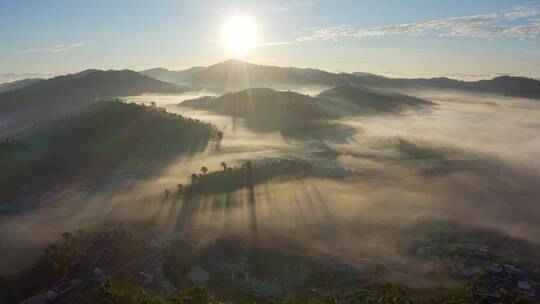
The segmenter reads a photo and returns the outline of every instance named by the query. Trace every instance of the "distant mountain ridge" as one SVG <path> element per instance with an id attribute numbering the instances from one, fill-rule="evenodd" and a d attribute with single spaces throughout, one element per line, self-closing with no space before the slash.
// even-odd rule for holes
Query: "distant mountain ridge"
<path id="1" fill-rule="evenodd" d="M 206 68 L 204 67 L 194 67 L 181 71 L 172 71 L 162 68 L 156 68 L 140 71 L 139 73 L 156 79 L 168 82 L 177 83 L 183 83 L 193 74 Z"/>
<path id="2" fill-rule="evenodd" d="M 0 93 L 2 93 L 16 90 L 24 88 L 40 81 L 41 81 L 45 80 L 41 78 L 26 78 L 28 79 L 23 79 L 11 82 L 4 83 L 0 83 Z"/>
<path id="3" fill-rule="evenodd" d="M 462 81 L 443 77 L 426 79 L 419 78 L 415 79 L 395 78 L 390 78 L 374 74 L 360 72 L 350 73 L 335 73 L 314 69 L 305 69 L 301 68 L 258 65 L 233 59 L 205 67 L 197 67 L 182 71 L 171 71 L 164 69 L 153 69 L 140 72 L 164 81 L 179 79 L 189 85 L 202 87 L 226 89 L 230 91 L 243 89 L 276 85 L 316 85 L 332 87 L 350 84 L 359 85 L 367 87 L 398 88 L 405 88 L 409 89 L 424 88 L 459 90 L 471 92 L 495 94 L 510 96 L 540 99 L 540 81 L 524 77 L 508 76 L 497 77 L 490 80 L 468 81 Z"/>
<path id="4" fill-rule="evenodd" d="M 355 82 L 355 76 L 344 73 L 332 73 L 315 69 L 306 69 L 290 67 L 283 67 L 259 65 L 249 63 L 234 59 L 230 59 L 207 67 L 197 67 L 182 71 L 171 71 L 163 69 L 154 69 L 143 71 L 140 73 L 165 81 L 176 78 L 182 79 L 186 84 L 214 88 L 227 88 L 233 90 L 239 90 L 249 88 L 254 88 L 269 85 L 326 85 L 333 86 Z"/>
<path id="5" fill-rule="evenodd" d="M 442 77 L 425 79 L 425 78 L 410 79 L 402 78 L 388 78 L 384 77 L 376 78 L 369 76 L 363 76 L 357 75 L 358 80 L 357 84 L 367 86 L 401 88 L 424 88 L 439 89 L 458 90 L 477 93 L 484 93 L 536 99 L 540 99 L 540 81 L 530 78 L 514 76 L 499 76 L 489 80 L 465 81 Z"/>
<path id="6" fill-rule="evenodd" d="M 9 121 L 17 121 L 31 122 L 53 116 L 59 116 L 98 100 L 105 100 L 125 96 L 139 95 L 144 93 L 177 94 L 188 90 L 185 86 L 164 82 L 138 73 L 130 70 L 110 70 L 106 71 L 98 70 L 87 70 L 79 73 L 56 77 L 34 83 L 21 89 L 0 93 L 0 117 L 10 117 Z"/>
<path id="7" fill-rule="evenodd" d="M 72 103 L 94 101 L 97 99 L 108 99 L 130 95 L 137 95 L 145 93 L 181 93 L 185 91 L 186 87 L 165 82 L 128 70 L 110 70 L 106 71 L 98 70 L 88 70 L 75 74 L 71 74 L 64 76 L 60 76 L 37 82 L 21 89 L 0 94 L 0 109 L 7 109 L 24 105 L 28 106 L 37 105 L 45 106 L 60 102 L 70 102 Z"/>

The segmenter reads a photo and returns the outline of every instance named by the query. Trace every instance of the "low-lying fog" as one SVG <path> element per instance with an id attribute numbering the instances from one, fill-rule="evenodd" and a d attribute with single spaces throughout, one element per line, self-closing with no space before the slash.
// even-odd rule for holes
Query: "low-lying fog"
<path id="1" fill-rule="evenodd" d="M 313 254 L 332 254 L 346 262 L 361 257 L 379 259 L 383 263 L 397 263 L 409 267 L 409 273 L 420 274 L 430 270 L 412 257 L 410 248 L 414 238 L 410 229 L 417 221 L 432 217 L 454 221 L 466 227 L 488 229 L 499 235 L 507 235 L 540 245 L 540 182 L 540 136 L 540 102 L 525 99 L 447 92 L 420 91 L 415 94 L 438 104 L 432 109 L 398 114 L 374 115 L 341 119 L 344 123 L 359 130 L 347 143 L 298 142 L 283 139 L 279 133 L 255 133 L 246 128 L 241 120 L 176 106 L 180 101 L 202 95 L 127 97 L 128 101 L 149 103 L 153 101 L 170 111 L 215 124 L 226 134 L 221 144 L 191 158 L 180 159 L 158 178 L 149 181 L 135 179 L 120 193 L 109 194 L 106 190 L 90 195 L 72 185 L 64 186 L 70 190 L 53 202 L 22 213 L 2 213 L 0 227 L 0 245 L 7 254 L 1 261 L 0 272 L 12 271 L 28 265 L 40 252 L 41 248 L 61 232 L 109 221 L 151 221 L 157 223 L 165 234 L 191 232 L 212 239 L 228 233 L 280 246 L 295 245 L 290 249 Z M 192 201 L 188 207 L 181 201 L 161 201 L 164 189 L 174 189 L 178 183 L 189 184 L 189 176 L 204 165 L 211 171 L 220 169 L 220 161 L 238 167 L 244 160 L 271 157 L 299 157 L 325 165 L 340 166 L 358 173 L 346 178 L 309 178 L 298 180 L 283 180 L 255 186 L 254 193 L 242 190 L 229 194 L 210 195 Z M 397 149 L 400 139 L 405 139 L 444 158 L 445 170 L 433 170 L 437 165 L 434 160 L 412 157 Z"/>

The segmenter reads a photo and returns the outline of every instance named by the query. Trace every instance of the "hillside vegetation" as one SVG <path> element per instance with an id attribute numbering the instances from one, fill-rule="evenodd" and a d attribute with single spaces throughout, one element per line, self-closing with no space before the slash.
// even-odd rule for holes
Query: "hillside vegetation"
<path id="1" fill-rule="evenodd" d="M 0 166 L 2 173 L 0 177 L 0 198 L 14 192 L 22 183 L 36 180 L 43 181 L 48 178 L 79 179 L 84 180 L 115 171 L 134 173 L 144 173 L 158 168 L 168 160 L 182 153 L 195 152 L 205 147 L 209 140 L 223 135 L 211 125 L 170 113 L 158 108 L 112 101 L 113 102 L 99 102 L 87 107 L 84 112 L 40 126 L 30 134 L 20 139 L 4 139 L 0 146 Z"/>
<path id="2" fill-rule="evenodd" d="M 114 71 L 87 70 L 79 73 L 56 77 L 46 80 L 42 80 L 16 90 L 0 93 L 0 118 L 8 123 L 7 128 L 23 130 L 34 122 L 55 119 L 78 110 L 84 106 L 97 100 L 110 100 L 118 97 L 137 95 L 145 93 L 175 94 L 185 92 L 186 87 L 157 80 L 129 70 Z"/>

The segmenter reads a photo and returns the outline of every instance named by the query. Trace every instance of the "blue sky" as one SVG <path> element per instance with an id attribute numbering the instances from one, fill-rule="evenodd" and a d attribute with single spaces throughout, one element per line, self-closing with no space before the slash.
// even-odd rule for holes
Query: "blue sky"
<path id="1" fill-rule="evenodd" d="M 78 0 L 33 1 L 0 0 L 0 74 L 29 72 L 53 74 L 74 72 L 89 68 L 139 70 L 159 66 L 171 69 L 181 69 L 196 65 L 208 65 L 236 56 L 225 49 L 220 41 L 223 24 L 233 16 L 240 15 L 251 19 L 257 28 L 259 45 L 241 58 L 255 63 L 285 66 L 312 67 L 333 71 L 363 71 L 395 76 L 415 77 L 448 76 L 459 78 L 482 78 L 495 76 L 500 73 L 540 78 L 540 1 L 457 0 L 415 1 L 356 0 L 350 1 L 299 0 L 295 1 L 188 1 L 99 0 L 89 1 Z"/>

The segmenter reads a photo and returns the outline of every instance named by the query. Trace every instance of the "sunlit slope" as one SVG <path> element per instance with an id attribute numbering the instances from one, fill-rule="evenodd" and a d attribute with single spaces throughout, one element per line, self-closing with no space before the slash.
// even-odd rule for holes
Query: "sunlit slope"
<path id="1" fill-rule="evenodd" d="M 211 125 L 170 113 L 158 108 L 118 102 L 98 102 L 86 108 L 83 113 L 41 126 L 31 134 L 21 139 L 6 140 L 0 144 L 0 166 L 2 170 L 0 194 L 5 195 L 12 193 L 25 182 L 42 182 L 51 178 L 75 181 L 80 180 L 85 181 L 114 171 L 118 173 L 146 173 L 157 170 L 169 160 L 183 153 L 195 152 L 205 147 L 209 141 L 217 136 L 219 132 Z"/>
<path id="2" fill-rule="evenodd" d="M 359 87 L 348 85 L 333 88 L 320 93 L 317 97 L 330 100 L 320 104 L 325 105 L 327 108 L 332 109 L 346 115 L 358 112 L 390 112 L 433 105 L 432 102 L 418 98 L 402 94 Z"/>

